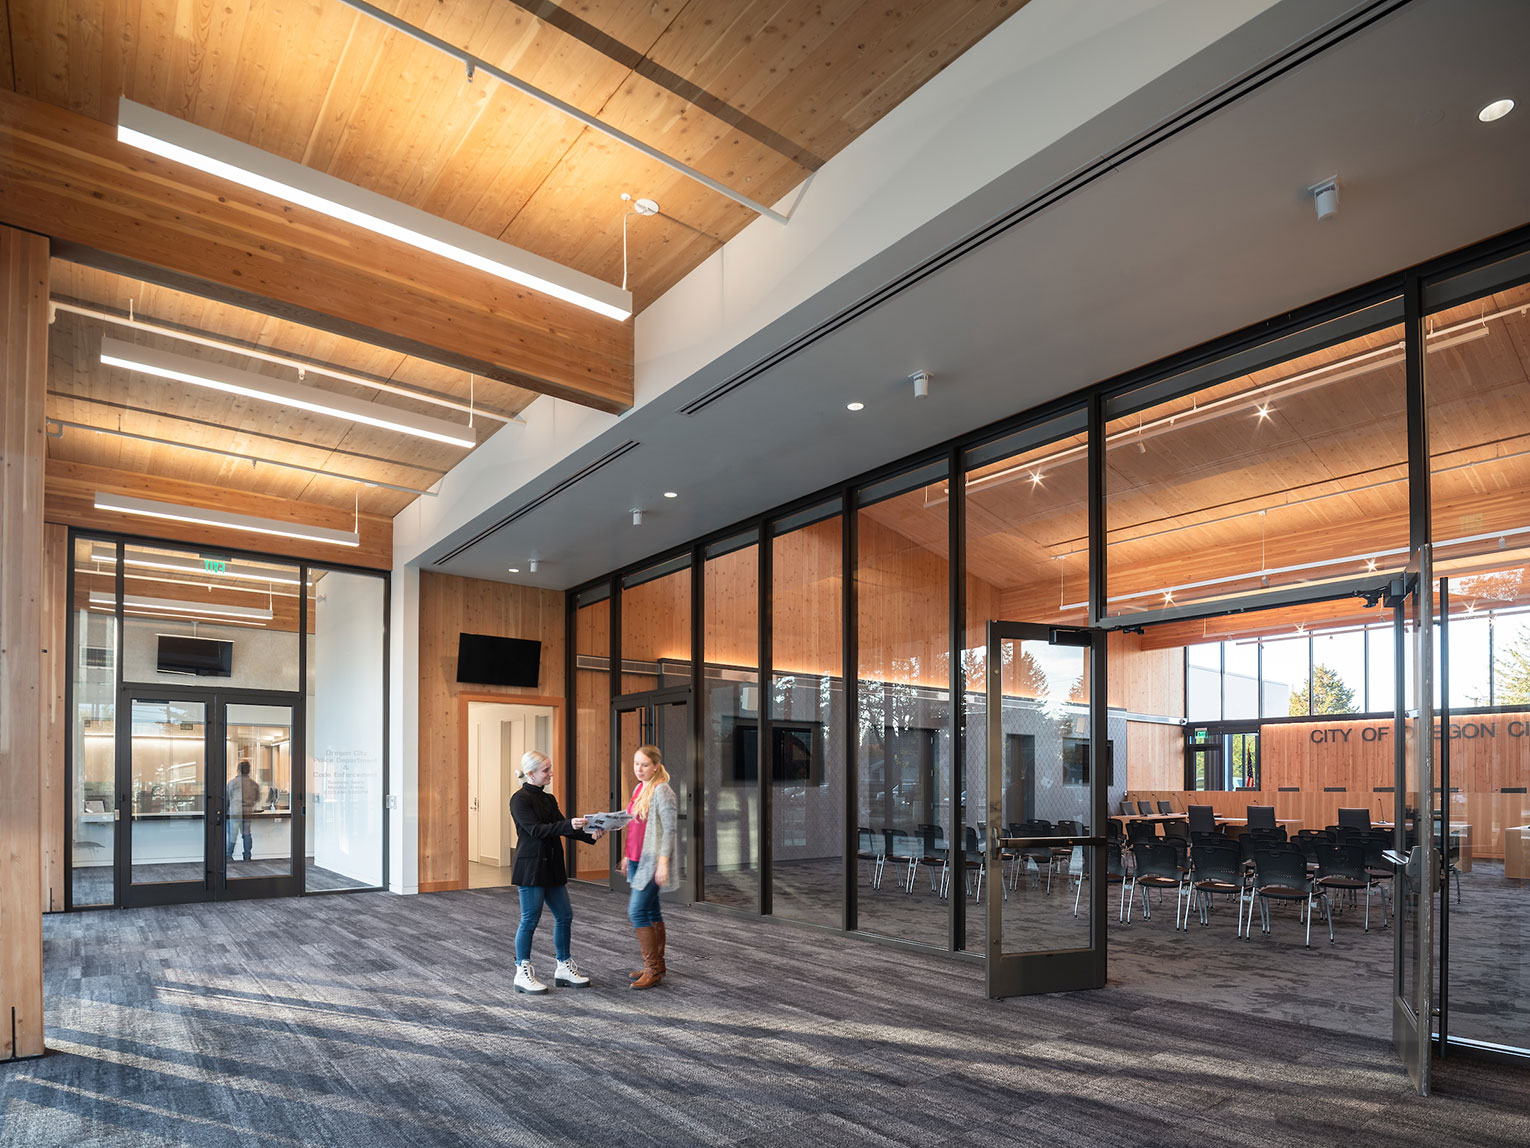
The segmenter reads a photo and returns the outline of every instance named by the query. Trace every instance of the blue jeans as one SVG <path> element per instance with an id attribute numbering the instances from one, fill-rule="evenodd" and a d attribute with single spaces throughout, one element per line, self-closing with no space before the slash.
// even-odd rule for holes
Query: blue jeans
<path id="1" fill-rule="evenodd" d="M 663 919 L 660 907 L 660 888 L 656 878 L 644 889 L 631 888 L 628 907 L 628 919 L 634 927 L 639 928 L 662 923 Z M 627 860 L 627 878 L 629 882 L 634 878 L 638 867 L 636 862 Z"/>
<path id="2" fill-rule="evenodd" d="M 225 852 L 226 858 L 233 859 L 235 849 L 236 837 L 241 829 L 243 841 L 243 860 L 250 860 L 252 851 L 252 834 L 251 823 L 248 818 L 231 816 L 226 819 Z"/>
<path id="3" fill-rule="evenodd" d="M 521 917 L 515 940 L 517 965 L 529 958 L 534 935 L 545 903 L 554 916 L 554 942 L 556 958 L 560 961 L 568 961 L 571 932 L 572 908 L 566 886 L 524 886 L 518 888 L 521 910 Z"/>

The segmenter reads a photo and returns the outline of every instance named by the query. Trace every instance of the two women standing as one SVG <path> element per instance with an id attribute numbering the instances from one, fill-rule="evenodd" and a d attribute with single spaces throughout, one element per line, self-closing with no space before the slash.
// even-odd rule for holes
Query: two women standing
<path id="1" fill-rule="evenodd" d="M 542 994 L 548 989 L 536 976 L 530 957 L 532 942 L 544 905 L 553 912 L 556 965 L 554 982 L 556 986 L 586 987 L 591 983 L 570 957 L 572 915 L 562 837 L 574 837 L 591 845 L 602 836 L 602 829 L 585 830 L 585 818 L 564 819 L 555 798 L 545 790 L 552 778 L 553 765 L 546 755 L 534 750 L 524 754 L 519 772 L 523 783 L 510 800 L 510 810 L 520 838 L 511 877 L 519 892 L 521 917 L 516 936 L 515 992 Z M 665 972 L 665 925 L 660 907 L 659 892 L 675 890 L 679 883 L 676 855 L 678 804 L 657 747 L 645 744 L 634 753 L 633 768 L 637 783 L 626 810 L 633 816 L 625 831 L 623 868 L 631 890 L 627 912 L 639 940 L 644 966 L 630 974 L 630 988 L 647 989 L 659 984 Z"/>

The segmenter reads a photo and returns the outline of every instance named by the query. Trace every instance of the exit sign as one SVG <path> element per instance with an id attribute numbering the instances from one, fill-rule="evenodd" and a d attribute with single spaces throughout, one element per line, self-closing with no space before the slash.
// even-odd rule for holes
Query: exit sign
<path id="1" fill-rule="evenodd" d="M 203 560 L 204 568 L 207 572 L 222 574 L 227 573 L 229 564 L 227 559 L 223 558 L 209 557 L 204 556 Z"/>

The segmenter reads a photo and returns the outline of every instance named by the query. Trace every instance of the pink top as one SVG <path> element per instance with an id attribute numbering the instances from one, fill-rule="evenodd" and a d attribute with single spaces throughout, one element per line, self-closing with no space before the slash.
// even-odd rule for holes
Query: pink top
<path id="1" fill-rule="evenodd" d="M 647 822 L 635 818 L 625 827 L 625 841 L 624 856 L 626 860 L 636 863 L 641 861 L 642 847 Z M 637 799 L 643 788 L 643 783 L 639 782 L 635 788 L 627 808 L 627 813 L 632 813 Z"/>

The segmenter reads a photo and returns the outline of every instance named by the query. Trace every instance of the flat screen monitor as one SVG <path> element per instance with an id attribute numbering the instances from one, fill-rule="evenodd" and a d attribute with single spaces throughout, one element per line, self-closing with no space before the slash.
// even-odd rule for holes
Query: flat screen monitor
<path id="1" fill-rule="evenodd" d="M 456 682 L 530 688 L 538 687 L 541 641 L 480 635 L 460 632 Z"/>
<path id="2" fill-rule="evenodd" d="M 160 634 L 158 638 L 157 659 L 157 671 L 161 673 L 201 676 L 230 677 L 232 668 L 232 641 L 199 638 L 189 636 Z"/>

